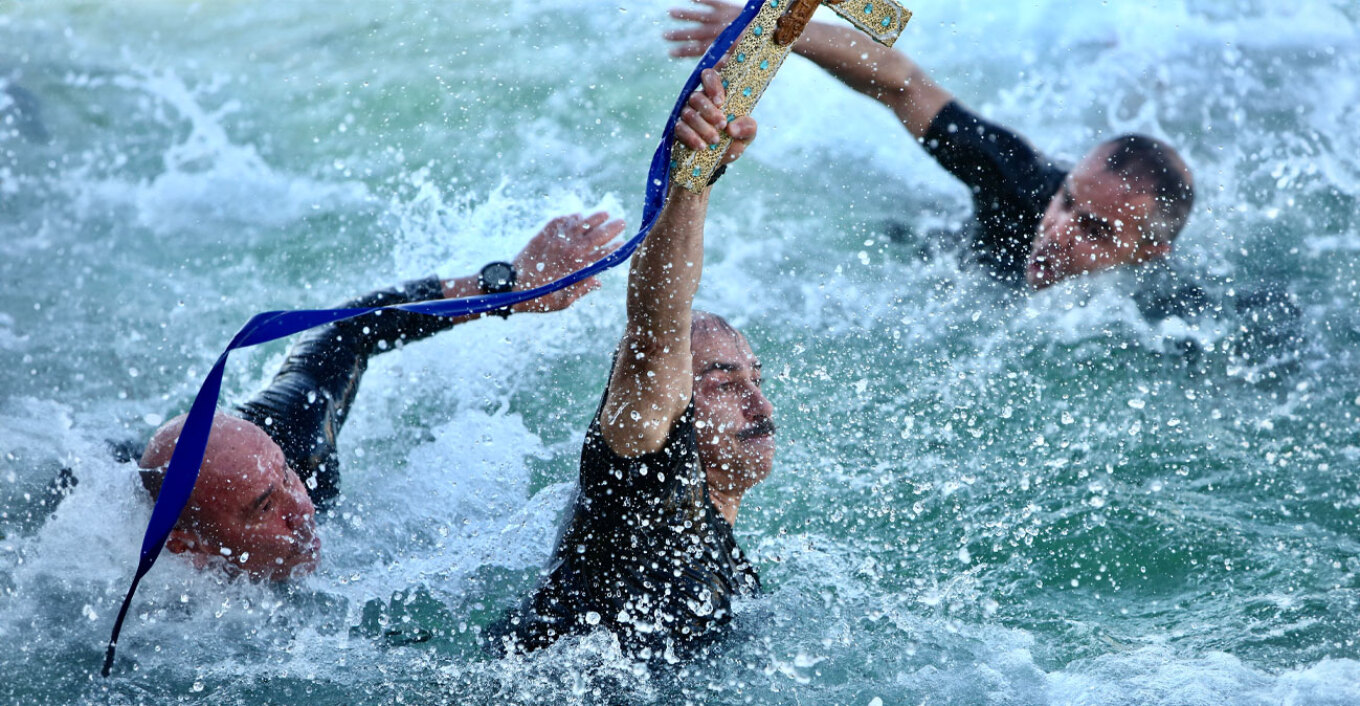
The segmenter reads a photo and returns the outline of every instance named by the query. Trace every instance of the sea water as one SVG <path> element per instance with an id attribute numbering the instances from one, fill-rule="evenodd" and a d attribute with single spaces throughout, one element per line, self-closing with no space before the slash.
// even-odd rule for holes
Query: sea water
<path id="1" fill-rule="evenodd" d="M 666 58 L 667 1 L 234 2 L 0 2 L 0 649 L 0 701 L 7 703 L 253 703 L 1360 704 L 1360 411 L 1357 199 L 1360 189 L 1360 7 L 1351 0 L 1113 0 L 1106 2 L 920 0 L 900 45 L 969 106 L 1028 135 L 1044 152 L 1072 161 L 1098 140 L 1133 130 L 1173 141 L 1196 171 L 1199 201 L 1175 257 L 1219 298 L 1273 281 L 1290 292 L 1303 313 L 1302 341 L 1284 356 L 1247 358 L 1232 353 L 1233 319 L 1143 321 L 1121 275 L 1088 278 L 1020 299 L 950 256 L 922 257 L 923 244 L 967 214 L 967 193 L 927 158 L 887 112 L 798 58 L 790 61 L 758 110 L 761 138 L 715 190 L 699 304 L 743 327 L 763 361 L 780 429 L 775 473 L 745 499 L 736 535 L 762 572 L 765 595 L 739 603 L 730 638 L 710 658 L 657 670 L 628 661 L 602 632 L 524 658 L 490 659 L 478 649 L 477 632 L 534 586 L 574 480 L 579 447 L 623 323 L 624 273 L 564 314 L 481 320 L 375 360 L 341 440 L 345 502 L 322 527 L 322 568 L 287 588 L 231 581 L 167 555 L 144 582 L 126 625 L 113 677 L 96 676 L 111 623 L 132 571 L 150 507 L 131 467 L 111 459 L 106 440 L 142 439 L 187 405 L 231 334 L 257 310 L 324 306 L 409 277 L 462 275 L 511 255 L 553 215 L 604 209 L 637 225 L 647 163 L 690 62 Z M 232 355 L 222 402 L 238 402 L 265 384 L 287 350 L 282 341 Z M 45 493 L 62 467 L 79 483 L 54 509 Z"/>

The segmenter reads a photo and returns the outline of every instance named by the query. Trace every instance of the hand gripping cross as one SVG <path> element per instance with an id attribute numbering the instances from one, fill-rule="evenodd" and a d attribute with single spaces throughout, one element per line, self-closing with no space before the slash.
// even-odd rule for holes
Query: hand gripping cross
<path id="1" fill-rule="evenodd" d="M 892 0 L 768 0 L 761 9 L 729 53 L 726 64 L 720 71 L 727 94 L 725 106 L 728 122 L 750 114 L 801 34 L 819 4 L 824 4 L 874 40 L 886 46 L 892 46 L 911 17 L 911 12 Z M 672 154 L 672 179 L 690 191 L 697 192 L 705 189 L 732 140 L 723 133 L 719 143 L 706 150 L 693 151 L 676 140 Z"/>

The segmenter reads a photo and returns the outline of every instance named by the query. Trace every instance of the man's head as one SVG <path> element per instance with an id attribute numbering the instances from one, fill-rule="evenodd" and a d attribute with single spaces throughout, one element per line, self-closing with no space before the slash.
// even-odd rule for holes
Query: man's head
<path id="1" fill-rule="evenodd" d="M 1147 136 L 1128 135 L 1100 144 L 1078 163 L 1049 204 L 1026 262 L 1026 281 L 1037 290 L 1071 277 L 1124 265 L 1136 265 L 1168 255 L 1194 204 L 1193 176 L 1175 150 L 1165 143 Z"/>
<path id="2" fill-rule="evenodd" d="M 201 470 L 190 500 L 165 545 L 173 553 L 189 553 L 198 568 L 217 563 L 244 571 L 255 580 L 269 579 L 279 581 L 314 570 L 319 558 L 320 543 L 316 533 L 314 507 L 296 473 L 287 466 L 282 450 L 257 425 L 220 413 L 214 419 Z M 162 426 L 153 437 L 140 460 L 143 483 L 155 498 L 186 418 L 181 416 Z"/>
<path id="3" fill-rule="evenodd" d="M 772 421 L 773 407 L 761 390 L 762 378 L 761 365 L 744 336 L 721 317 L 707 312 L 694 311 L 692 316 L 691 345 L 694 380 L 694 401 L 699 452 L 711 491 L 740 495 L 767 477 L 773 468 L 775 427 Z"/>

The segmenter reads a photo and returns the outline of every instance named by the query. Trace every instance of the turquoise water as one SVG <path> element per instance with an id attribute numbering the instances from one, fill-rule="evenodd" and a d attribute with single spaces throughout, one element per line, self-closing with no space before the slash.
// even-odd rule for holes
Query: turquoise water
<path id="1" fill-rule="evenodd" d="M 789 63 L 759 109 L 761 139 L 715 196 L 701 304 L 745 327 L 765 364 L 782 431 L 774 476 L 748 497 L 736 531 L 759 565 L 767 595 L 740 605 L 732 639 L 715 658 L 656 674 L 625 661 L 604 634 L 568 642 L 526 659 L 490 660 L 477 653 L 474 632 L 530 588 L 551 544 L 622 316 L 623 274 L 562 316 L 482 321 L 375 361 L 343 439 L 347 506 L 323 528 L 323 568 L 287 590 L 227 581 L 167 557 L 142 584 L 111 680 L 94 676 L 150 510 L 130 469 L 110 461 L 103 440 L 142 437 L 188 405 L 202 376 L 239 325 L 260 309 L 327 305 L 382 284 L 427 274 L 460 275 L 511 253 L 554 214 L 604 207 L 636 224 L 646 167 L 665 113 L 690 65 L 669 61 L 658 38 L 669 3 L 544 2 L 209 3 L 0 2 L 0 81 L 38 100 L 41 129 L 0 96 L 0 535 L 0 701 L 16 703 L 294 702 L 621 703 L 1348 704 L 1360 702 L 1360 473 L 1357 265 L 1360 185 L 1360 9 L 1349 0 L 1059 3 L 921 2 L 901 45 L 971 106 L 1023 130 L 1044 150 L 1073 159 L 1100 137 L 1137 129 L 1179 144 L 1198 174 L 1201 200 L 1176 256 L 1216 292 L 1281 281 L 1303 309 L 1306 344 L 1286 360 L 1242 360 L 1227 352 L 1233 321 L 1144 323 L 1119 276 L 1098 277 L 1016 301 L 976 272 L 882 236 L 887 220 L 924 234 L 960 219 L 967 195 L 910 143 L 888 114 L 798 60 Z M 283 343 L 233 355 L 223 401 L 237 401 L 260 387 L 282 359 Z M 65 465 L 81 483 L 50 517 L 36 506 L 44 486 Z M 1188 337 L 1207 352 L 1192 363 L 1174 351 Z"/>

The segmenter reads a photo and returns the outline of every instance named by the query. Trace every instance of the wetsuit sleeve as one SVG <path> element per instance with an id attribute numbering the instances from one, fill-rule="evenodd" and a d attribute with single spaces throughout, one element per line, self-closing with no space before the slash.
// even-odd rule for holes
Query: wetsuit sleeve
<path id="1" fill-rule="evenodd" d="M 339 473 L 336 440 L 371 356 L 393 349 L 398 343 L 419 340 L 454 326 L 452 319 L 402 311 L 386 310 L 306 331 L 292 346 L 284 363 L 268 387 L 237 408 L 238 416 L 261 427 L 282 449 L 288 463 L 299 475 L 318 508 L 327 508 L 339 493 Z M 368 308 L 444 298 L 441 280 L 435 276 L 390 289 L 375 292 L 342 304 L 338 308 Z"/>
<path id="2" fill-rule="evenodd" d="M 1164 263 L 1153 262 L 1146 264 L 1137 271 L 1138 287 L 1132 296 L 1143 317 L 1152 322 L 1158 322 L 1171 317 L 1179 317 L 1188 321 L 1200 315 L 1212 306 L 1209 296 L 1203 288 L 1174 268 Z"/>
<path id="3" fill-rule="evenodd" d="M 970 189 L 978 222 L 973 245 L 994 273 L 1004 278 L 1023 277 L 1023 265 L 1044 212 L 1066 175 L 1065 171 L 1055 166 L 1017 133 L 983 119 L 952 100 L 937 115 L 922 141 L 925 149 L 937 162 Z"/>
<path id="4" fill-rule="evenodd" d="M 611 449 L 603 437 L 598 412 L 587 433 L 581 456 L 580 481 L 582 492 L 592 501 L 608 506 L 626 505 L 639 501 L 670 500 L 678 486 L 693 479 L 699 466 L 692 399 L 689 406 L 673 425 L 664 447 L 658 451 L 635 458 L 621 457 Z"/>

